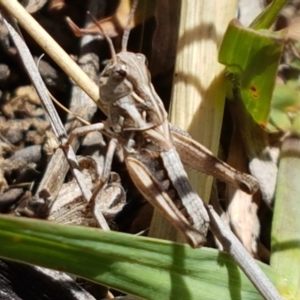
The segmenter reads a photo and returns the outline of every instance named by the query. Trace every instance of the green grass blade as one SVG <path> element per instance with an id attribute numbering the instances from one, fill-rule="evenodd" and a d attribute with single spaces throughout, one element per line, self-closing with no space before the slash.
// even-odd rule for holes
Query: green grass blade
<path id="1" fill-rule="evenodd" d="M 195 250 L 188 246 L 165 241 L 113 232 L 105 232 L 98 229 L 61 225 L 42 221 L 0 216 L 0 256 L 5 258 L 46 267 L 71 273 L 134 295 L 148 299 L 262 299 L 257 291 L 228 255 L 213 249 L 204 248 Z M 287 288 L 278 276 L 267 265 L 259 264 L 281 293 L 286 293 Z"/>
<path id="2" fill-rule="evenodd" d="M 266 29 L 270 28 L 275 21 L 278 16 L 279 13 L 282 8 L 287 2 L 287 0 L 273 0 L 259 16 L 254 20 L 250 26 L 252 28 L 257 30 L 260 29 Z"/>
<path id="3" fill-rule="evenodd" d="M 229 25 L 221 45 L 219 53 L 219 62 L 226 65 L 228 72 L 235 75 L 236 82 L 234 82 L 240 90 L 242 99 L 247 110 L 256 122 L 261 125 L 266 125 L 270 111 L 272 95 L 274 87 L 277 70 L 283 47 L 282 41 L 278 38 L 273 37 L 269 34 L 265 32 L 261 32 L 242 27 L 235 19 Z"/>
<path id="4" fill-rule="evenodd" d="M 292 288 L 291 290 L 293 299 L 300 299 L 300 224 L 299 220 L 300 212 L 300 204 L 299 200 L 300 190 L 300 150 L 299 127 L 298 129 L 298 136 L 287 137 L 283 142 L 279 169 L 275 202 L 272 229 L 272 239 L 271 266 L 286 279 Z M 298 124 L 298 119 L 296 119 Z"/>

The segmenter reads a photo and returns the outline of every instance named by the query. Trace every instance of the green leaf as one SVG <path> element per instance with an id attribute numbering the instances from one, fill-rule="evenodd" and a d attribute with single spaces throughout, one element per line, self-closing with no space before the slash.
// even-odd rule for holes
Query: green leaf
<path id="1" fill-rule="evenodd" d="M 286 132 L 290 130 L 291 128 L 291 121 L 289 117 L 284 111 L 274 108 L 271 109 L 271 110 L 269 122 L 266 127 L 266 128 L 269 132 L 274 133 L 280 131 Z"/>
<path id="2" fill-rule="evenodd" d="M 55 224 L 43 221 L 0 216 L 0 256 L 5 258 L 50 268 L 71 273 L 134 295 L 148 299 L 262 299 L 254 287 L 229 256 L 214 249 L 192 249 L 188 246 L 165 241 L 113 232 L 107 232 L 97 229 Z M 283 294 L 287 294 L 287 288 L 284 283 L 267 265 L 259 264 L 278 289 Z"/>
<path id="3" fill-rule="evenodd" d="M 297 112 L 300 102 L 299 92 L 297 92 L 295 87 L 287 85 L 281 84 L 277 84 L 275 87 L 273 96 L 272 101 L 272 107 L 280 110 L 285 112 L 293 110 L 292 109 Z"/>
<path id="4" fill-rule="evenodd" d="M 292 125 L 291 131 L 293 135 L 300 137 L 300 112 L 298 112 L 293 120 Z"/>
<path id="5" fill-rule="evenodd" d="M 256 122 L 261 125 L 266 125 L 270 111 L 272 95 L 279 62 L 283 48 L 283 43 L 280 38 L 265 31 L 257 31 L 247 28 L 242 27 L 236 19 L 230 22 L 222 42 L 219 53 L 219 62 L 226 65 L 228 72 L 234 74 L 235 82 L 235 86 L 239 88 L 242 100 L 247 110 Z"/>
<path id="6" fill-rule="evenodd" d="M 295 131 L 298 131 L 298 136 L 293 135 L 288 137 L 283 141 L 278 175 L 272 226 L 271 239 L 271 266 L 286 279 L 289 283 L 291 299 L 300 299 L 300 248 L 300 224 L 299 220 L 300 212 L 300 204 L 299 200 L 300 190 L 300 150 L 299 127 L 299 114 L 293 121 L 297 123 Z"/>
<path id="7" fill-rule="evenodd" d="M 278 16 L 279 13 L 282 8 L 288 1 L 286 0 L 273 0 L 267 7 L 267 8 L 262 11 L 262 13 L 257 16 L 250 26 L 252 28 L 257 30 L 260 29 L 265 29 L 270 28 L 275 21 Z"/>
<path id="8" fill-rule="evenodd" d="M 275 87 L 272 99 L 271 107 L 272 106 L 269 120 L 269 124 L 267 125 L 267 129 L 272 132 L 275 132 L 279 130 L 286 132 L 291 130 L 292 121 L 296 112 L 298 111 L 300 102 L 299 92 L 297 90 L 297 86 L 295 87 L 293 81 L 290 81 L 289 85 L 285 84 L 277 84 Z"/>

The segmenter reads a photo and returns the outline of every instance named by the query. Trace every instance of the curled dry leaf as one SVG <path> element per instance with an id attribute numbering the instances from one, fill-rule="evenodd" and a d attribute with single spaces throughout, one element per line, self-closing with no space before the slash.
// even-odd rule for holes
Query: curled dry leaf
<path id="1" fill-rule="evenodd" d="M 115 216 L 122 208 L 125 203 L 125 193 L 121 185 L 119 176 L 115 173 L 111 173 L 110 180 L 107 184 L 94 198 L 89 204 L 83 198 L 80 190 L 75 180 L 65 183 L 60 191 L 56 200 L 50 209 L 48 219 L 59 223 L 97 227 L 97 223 L 94 216 L 93 211 L 96 209 L 100 209 L 103 214 L 107 219 L 108 222 L 112 223 Z M 96 161 L 90 157 L 83 157 L 79 159 L 79 164 L 85 179 L 88 188 L 92 190 L 96 186 L 101 174 L 99 174 L 99 168 Z"/>
<path id="2" fill-rule="evenodd" d="M 257 203 L 252 200 L 253 196 L 247 194 L 240 190 L 234 190 L 231 186 L 228 189 L 228 196 L 230 199 L 230 203 L 228 207 L 227 213 L 229 216 L 230 222 L 230 226 L 232 230 L 239 239 L 246 249 L 252 256 L 257 257 L 257 242 L 259 235 L 260 230 L 260 226 L 257 214 L 258 207 Z"/>
<path id="3" fill-rule="evenodd" d="M 226 194 L 228 201 L 227 214 L 230 226 L 232 230 L 247 250 L 252 256 L 256 257 L 257 253 L 257 242 L 260 231 L 260 225 L 257 213 L 258 207 L 258 203 L 253 198 L 259 194 L 254 195 L 250 195 L 241 190 L 236 189 L 232 186 L 227 186 Z M 235 130 L 231 140 L 228 159 L 228 163 L 239 170 L 247 171 L 247 166 L 248 160 L 242 144 L 240 143 L 241 137 L 239 131 Z"/>
<path id="4" fill-rule="evenodd" d="M 131 9 L 132 5 L 132 1 L 128 0 L 122 0 L 113 15 L 107 18 L 97 21 L 98 25 L 95 24 L 92 25 L 86 28 L 79 28 L 70 18 L 66 18 L 66 20 L 72 30 L 77 37 L 79 37 L 85 34 L 101 34 L 98 26 L 100 25 L 105 34 L 111 37 L 115 37 L 121 34 L 124 30 L 127 25 L 128 19 Z M 129 25 L 131 29 L 140 24 L 154 15 L 156 9 L 156 5 L 157 1 L 151 0 L 153 1 L 140 0 L 134 17 Z"/>

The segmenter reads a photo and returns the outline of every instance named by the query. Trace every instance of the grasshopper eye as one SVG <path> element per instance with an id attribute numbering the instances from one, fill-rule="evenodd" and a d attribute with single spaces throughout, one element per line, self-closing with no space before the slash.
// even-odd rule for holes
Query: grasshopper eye
<path id="1" fill-rule="evenodd" d="M 114 67 L 114 74 L 115 78 L 121 79 L 126 77 L 127 75 L 127 69 L 126 65 L 118 64 Z"/>
<path id="2" fill-rule="evenodd" d="M 136 56 L 136 58 L 140 60 L 142 62 L 147 66 L 148 66 L 148 61 L 145 55 L 140 53 L 137 53 Z"/>

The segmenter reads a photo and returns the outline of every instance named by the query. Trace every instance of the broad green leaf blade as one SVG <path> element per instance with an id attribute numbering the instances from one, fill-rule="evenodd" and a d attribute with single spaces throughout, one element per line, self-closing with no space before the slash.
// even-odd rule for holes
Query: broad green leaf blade
<path id="1" fill-rule="evenodd" d="M 280 161 L 275 200 L 271 237 L 271 266 L 286 279 L 291 287 L 290 291 L 294 299 L 300 299 L 300 224 L 299 220 L 300 212 L 300 203 L 299 199 L 300 191 L 300 144 L 299 115 L 295 118 L 293 126 L 294 135 L 286 138 L 283 142 L 281 152 L 281 157 Z"/>
<path id="2" fill-rule="evenodd" d="M 49 222 L 0 216 L 0 253 L 1 257 L 46 267 L 71 273 L 134 295 L 148 299 L 261 299 L 261 297 L 253 286 L 228 255 L 219 252 L 213 249 L 204 248 L 195 250 L 188 246 L 165 241 L 113 232 L 106 232 L 96 229 L 55 224 Z M 287 289 L 283 282 L 268 266 L 260 264 L 279 291 L 285 294 Z"/>
<path id="3" fill-rule="evenodd" d="M 219 62 L 226 65 L 228 72 L 234 74 L 235 84 L 240 90 L 241 96 L 247 110 L 256 122 L 261 125 L 265 125 L 268 119 L 277 70 L 283 46 L 283 42 L 278 38 L 273 37 L 265 32 L 259 31 L 255 31 L 251 29 L 242 27 L 236 19 L 230 22 L 222 42 L 219 53 Z"/>

